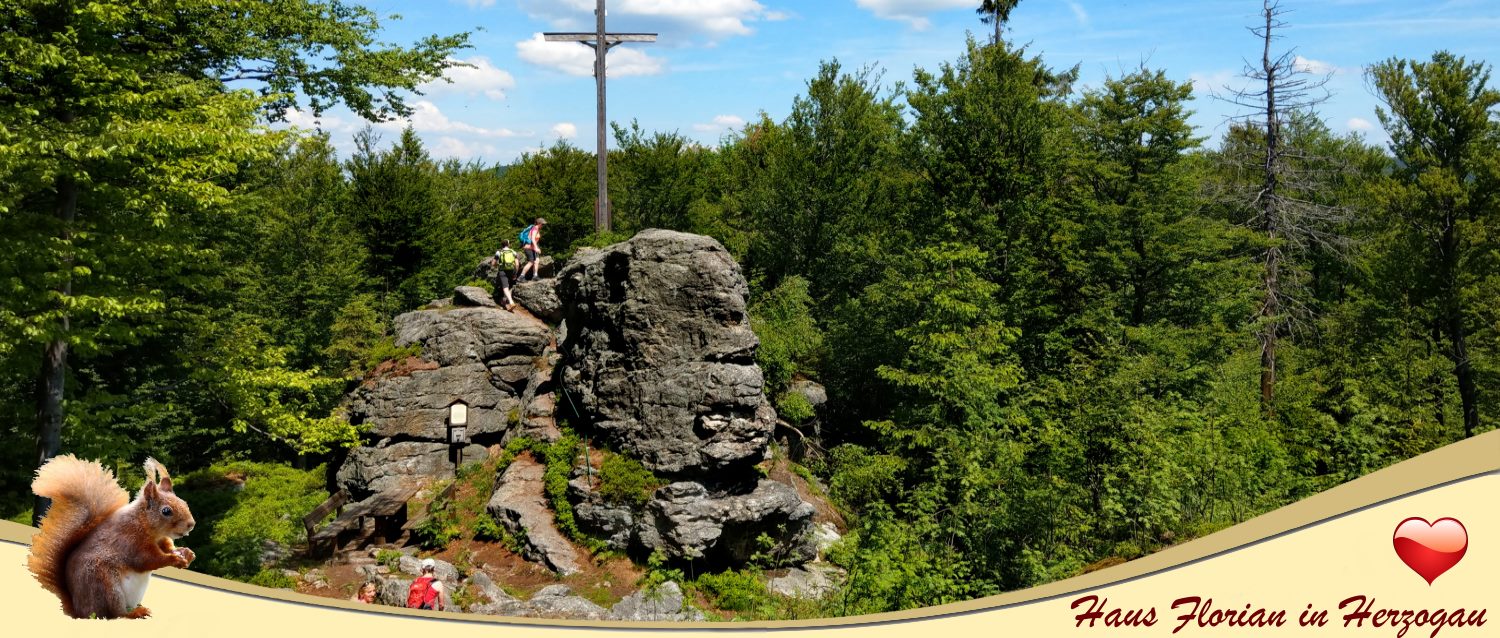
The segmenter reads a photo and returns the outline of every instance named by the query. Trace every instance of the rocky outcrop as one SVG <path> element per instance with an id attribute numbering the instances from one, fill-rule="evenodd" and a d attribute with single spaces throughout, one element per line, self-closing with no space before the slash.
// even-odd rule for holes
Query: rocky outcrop
<path id="1" fill-rule="evenodd" d="M 810 531 L 814 507 L 801 500 L 792 486 L 762 478 L 749 492 L 717 491 L 697 482 L 677 482 L 657 490 L 645 507 L 644 515 L 637 524 L 637 534 L 641 545 L 650 550 L 659 550 L 670 556 L 742 564 L 758 554 L 769 563 L 798 564 L 814 559 L 817 550 Z M 778 541 L 773 547 L 761 547 L 759 540 L 763 534 Z"/>
<path id="2" fill-rule="evenodd" d="M 467 612 L 503 616 L 562 619 L 587 620 L 603 620 L 609 617 L 610 612 L 597 604 L 573 593 L 570 587 L 564 584 L 553 584 L 538 590 L 530 599 L 522 601 L 509 596 L 486 603 L 471 606 Z"/>
<path id="3" fill-rule="evenodd" d="M 454 289 L 454 294 L 452 299 L 453 305 L 471 307 L 493 307 L 497 305 L 490 293 L 480 287 L 466 286 L 461 286 Z"/>
<path id="4" fill-rule="evenodd" d="M 627 241 L 594 251 L 579 251 L 559 275 L 558 292 L 568 333 L 561 346 L 561 387 L 589 433 L 670 482 L 642 504 L 608 502 L 576 474 L 569 491 L 579 528 L 617 548 L 662 553 L 673 559 L 742 564 L 755 555 L 791 564 L 809 560 L 815 553 L 810 531 L 813 510 L 789 485 L 760 478 L 753 465 L 765 459 L 777 416 L 763 393 L 764 379 L 753 358 L 758 341 L 750 327 L 746 307 L 747 286 L 736 263 L 718 242 L 708 237 L 661 230 L 646 230 Z M 775 540 L 770 548 L 759 546 L 763 534 Z"/>
<path id="5" fill-rule="evenodd" d="M 411 495 L 412 489 L 438 478 L 452 478 L 458 454 L 454 447 L 447 444 L 427 441 L 409 441 L 392 443 L 390 439 L 384 439 L 377 445 L 354 448 L 337 473 L 338 485 L 356 501 L 385 498 L 390 494 L 401 500 L 388 508 L 375 508 L 382 511 L 393 509 Z M 487 452 L 482 446 L 473 445 L 462 448 L 464 458 L 475 460 L 486 458 Z"/>
<path id="6" fill-rule="evenodd" d="M 451 366 L 477 362 L 492 366 L 500 362 L 517 364 L 516 358 L 532 359 L 540 355 L 552 337 L 545 325 L 496 308 L 475 307 L 410 312 L 398 316 L 394 323 L 397 346 L 420 344 L 423 358 L 443 366 Z"/>
<path id="7" fill-rule="evenodd" d="M 390 539 L 409 515 L 404 505 L 417 491 L 435 481 L 454 477 L 458 463 L 484 460 L 488 454 L 486 447 L 527 431 L 522 416 L 554 411 L 550 399 L 551 368 L 556 356 L 549 327 L 539 321 L 499 309 L 481 288 L 456 288 L 453 306 L 402 313 L 393 323 L 397 347 L 420 346 L 421 356 L 402 365 L 384 365 L 366 377 L 344 402 L 344 413 L 351 423 L 367 427 L 368 444 L 352 449 L 336 473 L 337 488 L 349 498 L 339 518 L 325 528 L 335 541 L 351 533 L 370 535 L 378 532 Z M 449 408 L 459 402 L 467 405 L 467 446 L 449 443 Z M 373 516 L 389 521 L 385 526 L 360 525 L 357 518 Z"/>
<path id="8" fill-rule="evenodd" d="M 546 278 L 517 284 L 512 289 L 512 298 L 538 318 L 551 323 L 556 323 L 562 319 L 562 305 L 557 293 L 557 280 L 553 278 Z"/>
<path id="9" fill-rule="evenodd" d="M 824 563 L 814 563 L 804 567 L 788 569 L 786 574 L 772 578 L 766 582 L 767 589 L 772 593 L 788 597 L 814 600 L 822 598 L 837 589 L 847 575 L 843 569 Z"/>
<path id="10" fill-rule="evenodd" d="M 702 611 L 687 605 L 683 592 L 676 582 L 669 581 L 654 588 L 643 589 L 627 596 L 610 608 L 609 619 L 623 621 L 673 622 L 686 621 L 701 621 L 706 618 Z"/>
<path id="11" fill-rule="evenodd" d="M 758 345 L 746 311 L 747 286 L 736 263 L 715 239 L 669 231 L 649 230 L 608 248 L 579 250 L 556 278 L 518 284 L 512 292 L 526 309 L 507 313 L 480 288 L 458 288 L 450 303 L 400 315 L 393 324 L 397 346 L 420 345 L 421 357 L 377 369 L 348 397 L 344 409 L 351 422 L 367 426 L 369 444 L 352 450 L 335 476 L 347 503 L 337 532 L 371 527 L 363 517 L 396 513 L 420 486 L 454 475 L 456 459 L 476 460 L 518 436 L 550 442 L 561 437 L 558 420 L 565 417 L 595 451 L 602 448 L 637 461 L 655 476 L 641 478 L 639 468 L 627 471 L 628 488 L 601 495 L 597 468 L 587 454 L 577 466 L 567 495 L 580 530 L 636 557 L 658 552 L 673 560 L 737 566 L 753 560 L 795 566 L 816 557 L 815 510 L 785 475 L 774 481 L 754 466 L 766 459 L 777 420 L 753 354 Z M 558 531 L 544 488 L 545 467 L 523 454 L 498 477 L 486 511 L 521 540 L 522 554 L 564 576 L 582 571 L 588 558 Z M 675 586 L 631 597 L 608 612 L 565 589 L 548 588 L 524 602 L 474 580 L 484 613 L 575 618 L 684 619 L 694 617 Z M 469 446 L 447 443 L 449 407 L 459 400 L 467 405 Z M 821 387 L 809 387 L 809 403 L 821 404 Z"/>
<path id="12" fill-rule="evenodd" d="M 487 505 L 488 512 L 512 533 L 523 539 L 523 554 L 529 559 L 544 563 L 547 567 L 564 576 L 577 573 L 582 570 L 577 550 L 556 528 L 552 511 L 548 506 L 544 491 L 545 466 L 524 456 L 513 461 L 499 479 L 499 484 Z"/>
<path id="13" fill-rule="evenodd" d="M 558 293 L 569 334 L 562 346 L 562 383 L 585 420 L 614 447 L 633 455 L 653 471 L 680 476 L 703 476 L 747 467 L 763 459 L 774 428 L 775 414 L 762 392 L 763 377 L 753 358 L 758 341 L 750 327 L 746 310 L 747 286 L 736 263 L 718 242 L 708 237 L 661 230 L 647 230 L 620 244 L 576 256 L 560 274 Z"/>

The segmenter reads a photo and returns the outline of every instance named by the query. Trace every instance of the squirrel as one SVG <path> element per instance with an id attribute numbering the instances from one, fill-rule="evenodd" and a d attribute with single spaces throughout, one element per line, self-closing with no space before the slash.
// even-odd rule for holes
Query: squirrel
<path id="1" fill-rule="evenodd" d="M 37 470 L 31 491 L 53 502 L 32 542 L 28 567 L 43 587 L 60 597 L 64 613 L 75 618 L 141 618 L 151 615 L 141 604 L 151 571 L 170 566 L 185 568 L 196 558 L 191 549 L 175 547 L 174 541 L 191 531 L 196 524 L 186 503 L 173 493 L 172 481 L 165 468 L 149 457 L 144 464 L 146 481 L 133 502 L 117 483 L 113 473 L 98 463 L 67 455 L 52 458 Z"/>

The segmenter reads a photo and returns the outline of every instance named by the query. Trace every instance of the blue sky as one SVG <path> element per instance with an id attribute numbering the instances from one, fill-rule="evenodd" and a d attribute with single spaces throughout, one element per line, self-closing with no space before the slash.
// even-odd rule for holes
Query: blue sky
<path id="1" fill-rule="evenodd" d="M 636 118 L 647 131 L 677 131 L 710 146 L 764 112 L 779 121 L 822 61 L 837 58 L 847 70 L 869 65 L 884 70 L 885 83 L 909 82 L 914 68 L 933 69 L 960 56 L 968 32 L 985 39 L 988 29 L 973 12 L 978 0 L 609 0 L 609 30 L 660 32 L 658 43 L 621 45 L 609 54 L 609 119 L 622 123 Z M 456 56 L 476 66 L 449 72 L 454 84 L 435 83 L 410 101 L 418 108 L 411 121 L 434 157 L 504 163 L 563 138 L 582 149 L 594 150 L 594 94 L 590 49 L 575 43 L 541 43 L 541 31 L 593 30 L 593 0 L 367 0 L 363 3 L 383 17 L 383 40 L 408 43 L 425 34 L 471 31 L 474 47 Z M 1026 44 L 1056 69 L 1079 64 L 1083 89 L 1144 64 L 1195 86 L 1193 122 L 1201 135 L 1215 138 L 1238 108 L 1210 96 L 1238 83 L 1245 59 L 1260 57 L 1259 41 L 1245 29 L 1256 20 L 1260 0 L 1155 1 L 1023 0 L 1010 18 L 1007 40 Z M 1373 141 L 1385 142 L 1362 68 L 1392 56 L 1425 59 L 1440 48 L 1492 65 L 1500 56 L 1500 3 L 1495 0 L 1283 0 L 1287 24 L 1279 48 L 1293 48 L 1306 68 L 1333 76 L 1327 86 L 1333 97 L 1318 109 L 1335 132 L 1360 131 Z M 353 131 L 364 124 L 346 111 L 333 110 L 316 121 L 307 113 L 292 113 L 293 124 L 329 130 L 340 149 L 348 152 Z M 406 123 L 377 125 L 389 141 Z"/>

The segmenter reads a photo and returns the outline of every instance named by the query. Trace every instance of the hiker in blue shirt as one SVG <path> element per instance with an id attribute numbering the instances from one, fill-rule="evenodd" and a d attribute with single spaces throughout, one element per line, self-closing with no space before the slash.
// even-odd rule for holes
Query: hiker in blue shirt
<path id="1" fill-rule="evenodd" d="M 542 252 L 540 248 L 541 230 L 547 223 L 544 218 L 538 217 L 533 224 L 520 233 L 520 237 L 527 260 L 521 271 L 517 281 L 528 281 L 527 274 L 528 268 L 530 271 L 530 280 L 534 280 L 539 277 L 539 262 Z"/>

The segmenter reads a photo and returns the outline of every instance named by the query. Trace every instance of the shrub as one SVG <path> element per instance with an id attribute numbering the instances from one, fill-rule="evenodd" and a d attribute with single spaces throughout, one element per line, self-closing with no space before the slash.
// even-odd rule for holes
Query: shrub
<path id="1" fill-rule="evenodd" d="M 741 612 L 759 612 L 774 608 L 774 602 L 764 584 L 754 572 L 745 571 L 727 571 L 716 574 L 704 574 L 695 581 L 695 585 L 708 599 L 712 605 L 720 609 Z"/>
<path id="2" fill-rule="evenodd" d="M 775 289 L 765 294 L 750 307 L 751 326 L 761 342 L 755 357 L 765 374 L 767 389 L 773 392 L 782 392 L 795 374 L 811 372 L 816 368 L 824 337 L 812 317 L 812 302 L 807 280 L 797 276 L 786 277 Z"/>
<path id="3" fill-rule="evenodd" d="M 262 570 L 260 555 L 265 541 L 289 545 L 305 540 L 301 518 L 326 499 L 322 466 L 308 470 L 298 470 L 281 464 L 238 461 L 219 463 L 180 477 L 175 492 L 189 504 L 197 523 L 194 532 L 184 544 L 193 548 L 198 557 L 194 564 L 197 570 L 242 581 L 258 576 Z"/>
<path id="4" fill-rule="evenodd" d="M 795 392 L 787 392 L 780 395 L 776 404 L 777 415 L 789 423 L 795 424 L 804 423 L 812 419 L 815 415 L 814 407 L 803 394 Z"/>
<path id="5" fill-rule="evenodd" d="M 610 503 L 644 506 L 652 493 L 664 483 L 653 474 L 638 461 L 627 456 L 606 452 L 600 468 L 598 490 L 599 494 Z"/>
<path id="6" fill-rule="evenodd" d="M 283 589 L 295 589 L 297 581 L 291 577 L 276 569 L 263 569 L 247 580 L 251 584 L 272 588 Z"/>
<path id="7" fill-rule="evenodd" d="M 515 458 L 512 454 L 467 464 L 460 468 L 454 480 L 433 485 L 431 489 L 435 495 L 427 507 L 427 518 L 414 529 L 424 545 L 434 548 L 440 548 L 456 540 L 466 539 L 504 540 L 506 534 L 486 509 L 497 476 Z"/>

